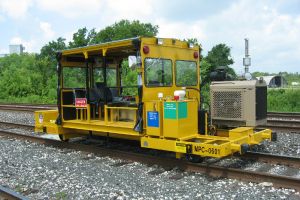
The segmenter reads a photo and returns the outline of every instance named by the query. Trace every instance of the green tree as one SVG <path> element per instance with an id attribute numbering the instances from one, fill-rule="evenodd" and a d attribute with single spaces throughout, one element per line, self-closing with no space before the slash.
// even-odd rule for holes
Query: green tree
<path id="1" fill-rule="evenodd" d="M 86 46 L 92 43 L 90 42 L 96 37 L 97 33 L 94 28 L 89 31 L 87 31 L 89 30 L 85 27 L 80 29 L 75 33 L 73 35 L 73 40 L 69 42 L 69 48 L 74 48 L 79 47 Z"/>
<path id="2" fill-rule="evenodd" d="M 61 37 L 60 37 L 55 41 L 51 41 L 47 44 L 42 47 L 40 53 L 40 57 L 44 57 L 42 58 L 48 57 L 52 62 L 56 62 L 56 52 L 60 50 L 66 49 L 65 39 Z"/>
<path id="3" fill-rule="evenodd" d="M 0 92 L 0 97 L 1 101 L 22 102 L 50 102 L 55 99 L 56 94 L 50 93 L 48 87 L 51 83 L 49 81 L 49 77 L 55 77 L 52 75 L 47 73 L 47 71 L 43 71 L 48 67 L 48 58 L 38 58 L 36 54 L 30 54 L 26 53 L 21 55 L 13 54 L 0 59 L 0 87 L 3 88 Z"/>
<path id="4" fill-rule="evenodd" d="M 219 44 L 215 46 L 208 52 L 208 54 L 205 58 L 211 65 L 214 69 L 219 66 L 228 66 L 234 63 L 233 59 L 231 57 L 230 47 L 229 47 L 225 44 Z"/>
<path id="5" fill-rule="evenodd" d="M 253 72 L 252 75 L 254 77 L 267 76 L 272 75 L 270 73 L 266 72 Z"/>
<path id="6" fill-rule="evenodd" d="M 142 23 L 138 20 L 131 21 L 127 20 L 122 20 L 114 24 L 105 28 L 97 33 L 94 38 L 92 38 L 90 43 L 93 44 L 112 41 L 140 36 L 144 36 L 149 37 L 155 36 L 158 32 L 158 27 L 157 25 L 153 25 L 149 23 Z"/>
<path id="7" fill-rule="evenodd" d="M 135 37 L 140 36 L 155 36 L 158 32 L 158 26 L 147 23 L 142 23 L 137 20 L 134 21 L 122 20 L 97 32 L 93 29 L 89 30 L 86 28 L 82 28 L 73 34 L 72 40 L 67 44 L 64 38 L 60 37 L 56 40 L 50 41 L 41 48 L 40 54 L 36 55 L 37 54 L 10 55 L 0 59 L 0 86 L 3 90 L 0 90 L 0 100 L 9 102 L 54 103 L 56 98 L 56 86 L 57 82 L 56 69 L 56 52 L 67 48 L 71 48 L 115 40 Z M 122 76 L 124 85 L 136 85 L 136 78 L 137 72 L 128 68 L 128 61 L 124 59 L 122 66 Z M 115 84 L 112 80 L 108 79 L 109 84 Z M 128 89 L 127 93 L 136 92 Z M 76 79 L 75 82 L 80 78 L 73 76 Z"/>
<path id="8" fill-rule="evenodd" d="M 56 97 L 56 85 L 57 81 L 56 72 L 56 67 L 57 63 L 56 58 L 56 53 L 61 50 L 63 50 L 67 48 L 67 46 L 65 42 L 66 39 L 60 37 L 55 41 L 51 41 L 47 44 L 42 47 L 39 55 L 37 56 L 36 56 L 34 73 L 37 73 L 41 75 L 41 79 L 42 85 L 38 90 L 43 92 L 42 93 L 37 95 L 47 96 L 49 98 L 49 102 L 54 102 L 54 101 Z"/>
<path id="9" fill-rule="evenodd" d="M 155 36 L 158 32 L 158 25 L 153 25 L 149 23 L 142 23 L 137 20 L 132 21 L 126 20 L 122 20 L 117 22 L 112 25 L 107 27 L 95 34 L 95 37 L 91 38 L 90 44 L 93 44 L 107 42 L 115 40 L 119 40 L 123 39 L 136 37 L 140 36 L 151 37 Z M 137 74 L 136 70 L 131 70 L 128 65 L 128 61 L 126 58 L 122 63 L 122 84 L 125 86 L 130 86 L 137 85 Z M 122 93 L 126 95 L 131 94 L 137 94 L 136 88 L 125 88 Z"/>
<path id="10" fill-rule="evenodd" d="M 203 98 L 204 98 L 204 102 L 205 104 L 209 104 L 210 100 L 209 93 L 210 75 L 211 72 L 215 71 L 217 67 L 221 67 L 221 66 L 225 67 L 226 71 L 234 78 L 236 78 L 236 74 L 235 72 L 229 65 L 233 64 L 234 62 L 231 56 L 230 47 L 229 47 L 225 44 L 219 44 L 215 46 L 209 51 L 207 56 L 203 57 L 200 63 L 201 86 Z"/>
<path id="11" fill-rule="evenodd" d="M 228 73 L 234 77 L 235 78 L 236 78 L 236 74 L 232 68 L 228 66 L 234 64 L 234 62 L 231 56 L 230 47 L 229 47 L 225 44 L 219 44 L 215 46 L 209 51 L 207 56 L 203 58 L 201 63 L 200 64 L 202 67 L 202 71 L 201 76 L 202 82 L 210 83 L 210 73 L 215 70 L 217 69 L 215 68 L 222 66 L 226 67 Z"/>

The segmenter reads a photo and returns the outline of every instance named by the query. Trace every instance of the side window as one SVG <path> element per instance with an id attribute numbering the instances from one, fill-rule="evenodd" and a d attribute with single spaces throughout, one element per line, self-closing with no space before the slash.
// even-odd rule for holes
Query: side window
<path id="1" fill-rule="evenodd" d="M 145 65 L 145 82 L 146 86 L 171 86 L 172 84 L 172 61 L 167 59 L 149 58 L 147 58 L 146 57 L 144 67 Z"/>
<path id="2" fill-rule="evenodd" d="M 112 68 L 106 68 L 107 80 L 107 85 L 108 87 L 112 87 L 116 86 L 116 69 Z M 93 76 L 95 84 L 97 82 L 103 82 L 104 80 L 103 72 L 103 68 L 94 68 Z"/>
<path id="3" fill-rule="evenodd" d="M 192 61 L 176 61 L 176 67 L 175 65 L 176 71 L 175 69 L 176 75 L 176 85 L 179 86 L 196 86 L 198 81 L 197 80 L 197 67 L 196 62 Z"/>
<path id="4" fill-rule="evenodd" d="M 66 88 L 84 88 L 86 85 L 86 70 L 85 68 L 75 67 L 64 67 L 63 70 L 63 87 Z"/>

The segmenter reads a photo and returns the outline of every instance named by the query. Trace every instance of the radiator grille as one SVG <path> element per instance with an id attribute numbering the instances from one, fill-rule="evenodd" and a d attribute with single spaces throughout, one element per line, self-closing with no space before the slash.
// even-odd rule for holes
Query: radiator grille
<path id="1" fill-rule="evenodd" d="M 213 94 L 213 100 L 212 104 L 213 104 L 212 114 L 214 118 L 232 118 L 237 119 L 242 118 L 242 95 L 241 91 L 214 91 Z"/>
<path id="2" fill-rule="evenodd" d="M 256 120 L 265 119 L 267 116 L 267 87 L 257 87 L 256 90 Z"/>

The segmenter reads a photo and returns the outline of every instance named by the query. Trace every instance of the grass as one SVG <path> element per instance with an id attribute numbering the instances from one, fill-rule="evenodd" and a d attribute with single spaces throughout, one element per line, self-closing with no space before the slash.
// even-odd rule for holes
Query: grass
<path id="1" fill-rule="evenodd" d="M 59 200 L 66 200 L 67 198 L 67 194 L 64 192 L 59 192 L 55 194 L 56 199 Z"/>
<path id="2" fill-rule="evenodd" d="M 281 112 L 300 112 L 300 88 L 278 88 L 274 89 L 268 89 L 268 111 Z M 42 97 L 35 95 L 30 96 L 21 98 L 13 97 L 9 97 L 5 99 L 0 99 L 0 102 L 5 103 L 28 103 L 32 104 L 36 103 L 43 104 L 55 104 L 57 99 L 53 98 L 54 99 L 49 99 L 49 97 Z M 208 87 L 205 91 L 204 89 L 205 102 L 209 102 L 209 96 Z"/>
<path id="3" fill-rule="evenodd" d="M 281 88 L 279 89 L 268 89 L 268 111 L 283 112 L 300 112 L 300 89 L 298 88 L 287 88 L 285 89 Z"/>

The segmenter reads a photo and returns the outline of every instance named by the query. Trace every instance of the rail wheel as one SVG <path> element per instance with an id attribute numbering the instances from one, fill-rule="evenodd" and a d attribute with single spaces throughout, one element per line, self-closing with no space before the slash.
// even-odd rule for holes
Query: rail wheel
<path id="1" fill-rule="evenodd" d="M 203 157 L 197 155 L 187 154 L 186 155 L 186 159 L 190 162 L 195 163 L 199 163 L 203 162 L 204 158 L 203 160 Z"/>
<path id="2" fill-rule="evenodd" d="M 60 140 L 64 142 L 68 142 L 69 140 L 70 139 L 65 139 L 63 135 L 64 134 L 59 134 L 59 136 Z"/>

